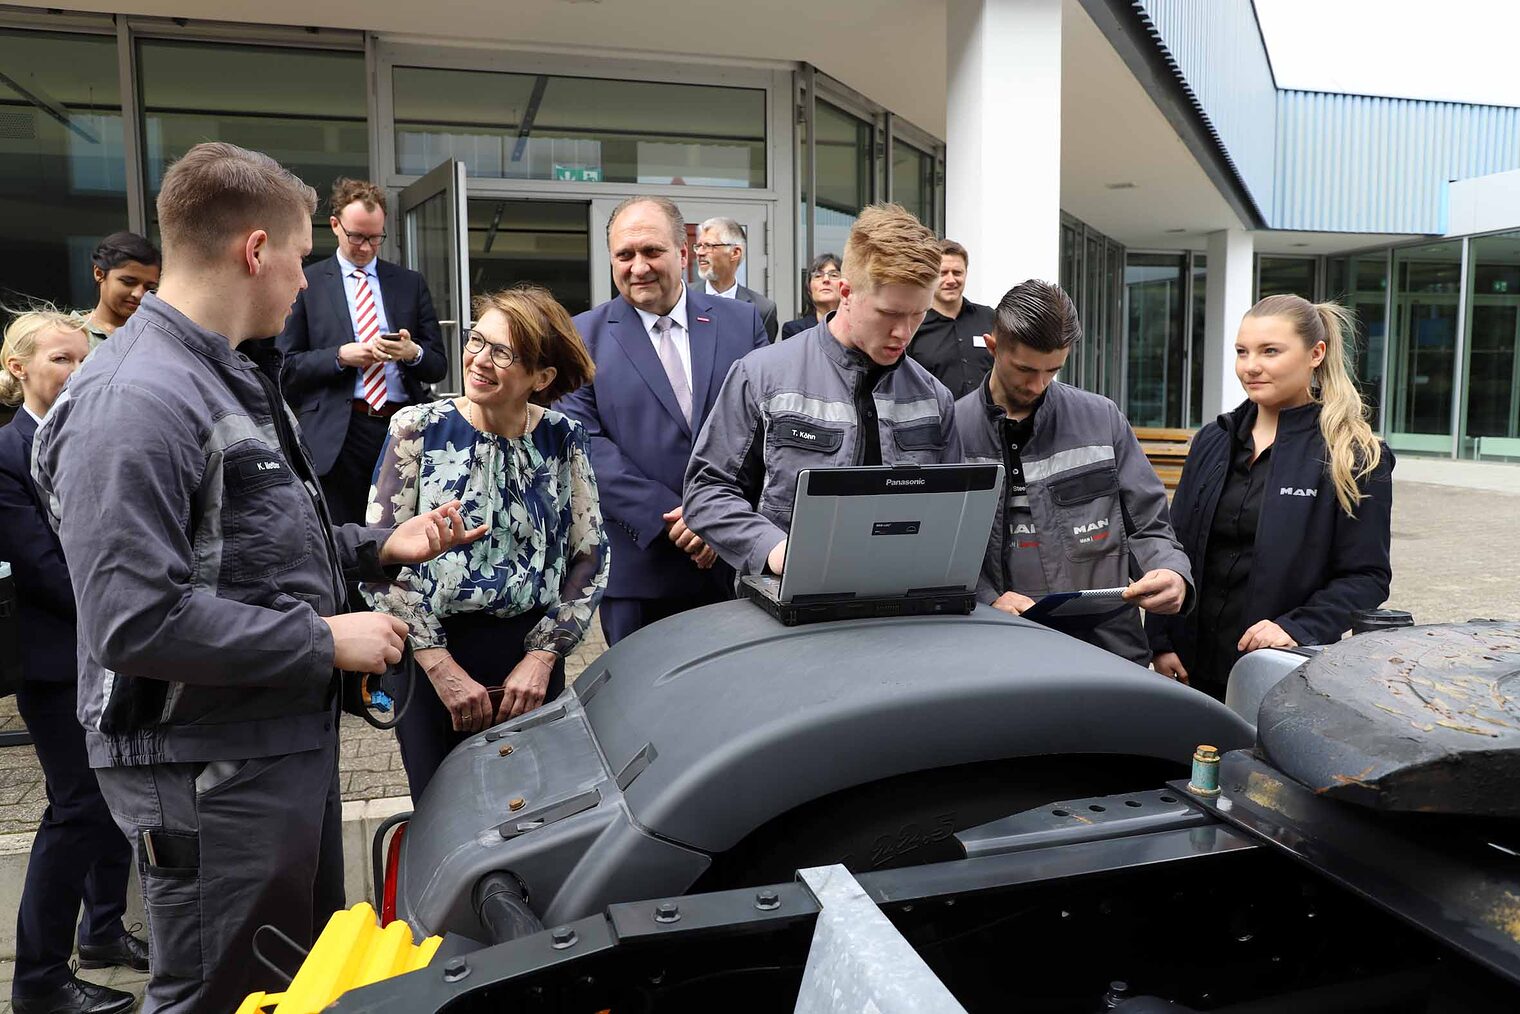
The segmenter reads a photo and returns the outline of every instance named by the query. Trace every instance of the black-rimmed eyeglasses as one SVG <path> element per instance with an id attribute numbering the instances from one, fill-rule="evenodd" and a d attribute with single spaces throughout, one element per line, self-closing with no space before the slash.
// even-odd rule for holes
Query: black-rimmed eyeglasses
<path id="1" fill-rule="evenodd" d="M 489 348 L 491 361 L 500 369 L 510 369 L 517 360 L 516 352 L 508 346 L 489 342 L 478 333 L 472 332 L 467 335 L 464 347 L 465 352 L 471 355 L 478 355 Z"/>
<path id="2" fill-rule="evenodd" d="M 345 235 L 351 243 L 360 246 L 369 246 L 378 248 L 383 243 L 387 236 L 384 232 L 374 235 L 351 232 L 339 222 L 338 227 Z"/>

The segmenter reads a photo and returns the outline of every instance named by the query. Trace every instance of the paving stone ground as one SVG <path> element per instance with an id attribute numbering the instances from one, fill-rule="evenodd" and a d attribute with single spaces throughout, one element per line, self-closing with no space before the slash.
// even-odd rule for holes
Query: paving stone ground
<path id="1" fill-rule="evenodd" d="M 1389 606 L 1409 610 L 1418 622 L 1454 622 L 1477 617 L 1520 619 L 1520 568 L 1507 551 L 1509 533 L 1520 529 L 1520 493 L 1459 487 L 1431 482 L 1400 481 L 1395 484 L 1392 549 L 1394 580 Z M 394 737 L 346 716 L 342 727 L 340 772 L 345 800 L 359 800 L 406 795 L 406 783 Z M 30 746 L 0 749 L 0 834 L 34 831 L 45 802 L 40 771 Z M 571 681 L 607 647 L 598 625 L 566 666 Z M 119 970 L 88 974 L 96 981 L 140 992 L 143 977 Z M 22 728 L 11 697 L 0 702 L 0 732 Z M 0 1014 L 9 1014 L 10 962 L 0 962 Z M 0 918 L 14 918 L 13 913 L 0 913 Z"/>

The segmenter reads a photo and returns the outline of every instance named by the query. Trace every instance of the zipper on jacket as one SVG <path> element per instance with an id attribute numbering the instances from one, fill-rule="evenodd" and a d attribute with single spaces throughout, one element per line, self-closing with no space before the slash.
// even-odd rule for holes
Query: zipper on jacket
<path id="1" fill-rule="evenodd" d="M 256 363 L 254 372 L 267 400 L 272 422 L 283 454 L 292 467 L 296 468 L 318 517 L 340 613 L 349 611 L 347 584 L 344 580 L 330 519 L 309 461 L 301 450 L 299 442 L 284 411 L 284 402 L 275 383 Z"/>

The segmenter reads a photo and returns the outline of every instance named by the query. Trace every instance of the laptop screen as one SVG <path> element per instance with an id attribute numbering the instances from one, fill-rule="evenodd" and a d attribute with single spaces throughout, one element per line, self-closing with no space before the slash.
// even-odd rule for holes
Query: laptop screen
<path id="1" fill-rule="evenodd" d="M 781 602 L 827 597 L 888 597 L 920 592 L 973 591 L 981 567 L 1003 483 L 1002 464 L 959 464 L 900 467 L 887 466 L 804 470 L 798 474 L 796 496 L 779 594 Z"/>

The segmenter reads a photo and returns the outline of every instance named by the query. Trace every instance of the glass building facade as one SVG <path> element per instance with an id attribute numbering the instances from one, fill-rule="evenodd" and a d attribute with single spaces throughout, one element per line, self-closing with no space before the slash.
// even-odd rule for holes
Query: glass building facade
<path id="1" fill-rule="evenodd" d="M 608 209 L 630 193 L 670 193 L 697 217 L 734 213 L 751 239 L 753 269 L 747 284 L 772 292 L 785 318 L 802 311 L 806 265 L 816 252 L 839 252 L 860 209 L 874 201 L 897 200 L 942 234 L 944 219 L 944 144 L 806 64 L 795 72 L 692 65 L 673 83 L 665 62 L 587 58 L 568 72 L 558 56 L 383 40 L 357 32 L 238 26 L 104 15 L 37 13 L 0 22 L 0 303 L 45 299 L 67 307 L 88 307 L 95 299 L 88 255 L 103 235 L 128 227 L 156 238 L 154 198 L 170 163 L 198 140 L 220 139 L 269 152 L 311 182 L 324 197 L 334 177 L 376 178 L 395 196 L 445 159 L 464 163 L 469 182 L 463 211 L 472 292 L 529 279 L 545 282 L 575 311 L 605 297 L 611 285 L 597 258 Z M 1400 452 L 1520 461 L 1520 232 L 1426 241 L 1339 256 L 1260 254 L 1256 261 L 1257 296 L 1286 292 L 1343 301 L 1355 311 L 1354 369 L 1380 433 Z M 1204 257 L 1200 252 L 1130 249 L 1069 215 L 1062 215 L 1059 280 L 1076 301 L 1085 329 L 1065 379 L 1118 401 L 1136 425 L 1188 427 L 1202 423 Z M 324 205 L 314 217 L 314 259 L 334 246 Z M 398 257 L 397 228 L 384 254 Z"/>
<path id="2" fill-rule="evenodd" d="M 1520 462 L 1520 231 L 1416 243 L 1337 256 L 1258 255 L 1255 298 L 1284 293 L 1343 303 L 1353 312 L 1356 328 L 1349 349 L 1353 374 L 1367 403 L 1372 426 L 1397 452 Z M 1123 383 L 1068 370 L 1068 380 L 1115 398 L 1136 426 L 1195 426 L 1201 425 L 1203 312 L 1207 259 L 1199 253 L 1125 251 L 1124 260 Z"/>
<path id="3" fill-rule="evenodd" d="M 346 31 L 247 26 L 121 15 L 0 14 L 0 303 L 43 301 L 84 308 L 96 299 L 88 256 L 102 236 L 125 228 L 158 239 L 154 201 L 168 166 L 195 142 L 220 139 L 269 153 L 313 185 L 323 199 L 340 175 L 374 179 L 399 203 L 406 188 L 445 161 L 462 163 L 468 183 L 461 217 L 468 237 L 471 291 L 531 279 L 549 284 L 574 311 L 610 294 L 602 235 L 610 209 L 628 195 L 670 194 L 694 222 L 720 213 L 738 218 L 751 243 L 741 280 L 776 297 L 785 320 L 801 310 L 806 264 L 816 252 L 839 252 L 860 209 L 876 201 L 898 200 L 938 232 L 944 217 L 944 142 L 804 64 L 795 71 L 684 63 L 676 81 L 664 59 L 589 57 L 570 67 L 556 54 L 411 42 Z M 313 260 L 333 253 L 325 199 L 313 221 Z M 404 259 L 401 214 L 396 206 L 383 257 Z"/>

